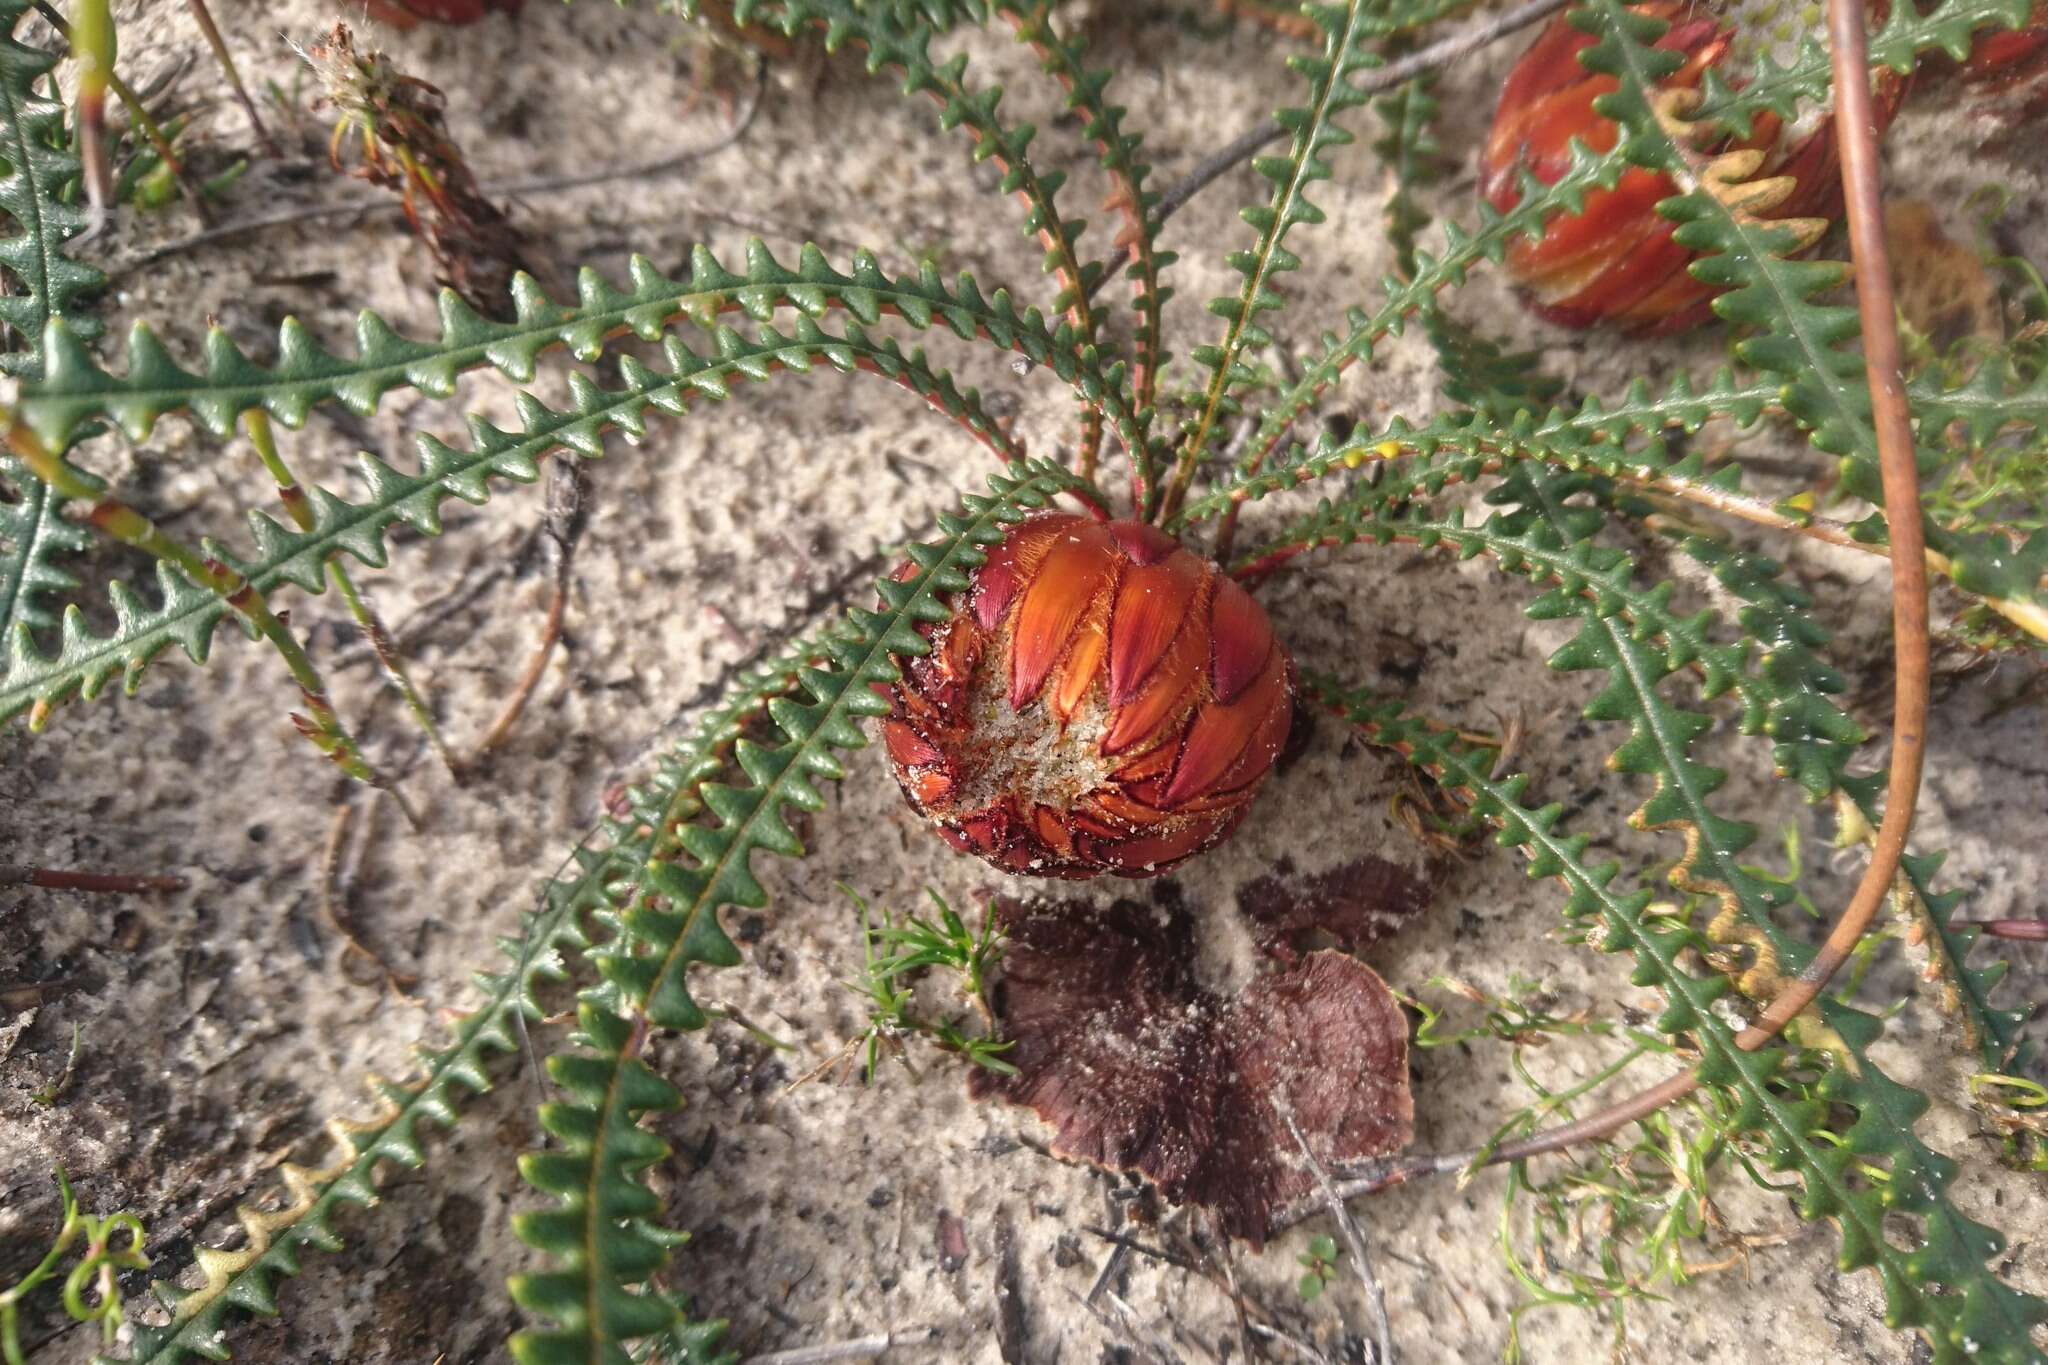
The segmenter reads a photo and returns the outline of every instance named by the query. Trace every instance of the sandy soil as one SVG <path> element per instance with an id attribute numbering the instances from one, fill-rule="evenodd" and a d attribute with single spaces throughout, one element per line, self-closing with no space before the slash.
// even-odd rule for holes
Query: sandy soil
<path id="1" fill-rule="evenodd" d="M 565 637 L 520 731 L 476 783 L 454 786 L 362 663 L 338 600 L 298 602 L 293 618 L 336 674 L 337 698 L 427 817 L 415 834 L 382 802 L 346 907 L 362 940 L 419 982 L 415 1001 L 387 990 L 324 917 L 322 855 L 341 790 L 289 729 L 287 689 L 271 657 L 225 634 L 207 671 L 164 661 L 136 698 L 69 710 L 40 738 L 0 734 L 0 862 L 183 872 L 189 891 L 148 901 L 0 892 L 0 1282 L 30 1261 L 56 1206 L 46 1173 L 61 1162 L 94 1207 L 139 1210 L 165 1268 L 219 1239 L 282 1155 L 318 1153 L 323 1119 L 357 1104 L 363 1073 L 395 1074 L 595 814 L 602 793 L 755 650 L 817 623 L 838 585 L 949 505 L 988 457 L 889 386 L 785 380 L 595 465 Z M 660 1125 L 676 1151 L 657 1171 L 674 1223 L 696 1232 L 675 1273 L 750 1353 L 916 1327 L 934 1335 L 891 1360 L 1030 1363 L 1240 1359 L 1235 1313 L 1212 1284 L 1139 1256 L 1117 1278 L 1129 1326 L 1084 1309 L 1130 1189 L 1042 1154 L 1047 1131 L 1025 1112 L 971 1104 L 947 1067 L 891 1072 L 873 1088 L 786 1085 L 860 1024 L 842 979 L 858 958 L 854 914 L 834 882 L 903 908 L 930 886 L 965 908 L 1011 886 L 918 828 L 872 753 L 809 828 L 810 860 L 766 866 L 775 908 L 735 921 L 753 964 L 704 980 L 702 992 L 795 1045 L 783 1055 L 726 1026 L 657 1049 L 691 1103 Z M 734 256 L 755 229 L 781 254 L 813 238 L 840 260 L 865 243 L 899 267 L 921 252 L 1043 300 L 1034 249 L 933 115 L 841 61 L 776 74 L 744 139 L 676 175 L 522 199 L 513 211 L 548 260 L 618 272 L 633 249 L 672 269 L 698 241 Z M 423 1172 L 388 1175 L 383 1207 L 287 1290 L 283 1317 L 236 1333 L 237 1360 L 423 1365 L 496 1359 L 516 1319 L 501 1283 L 528 1261 L 507 1220 L 533 1203 L 512 1162 L 534 1139 L 531 1083 L 512 1068 Z M 1527 587 L 1486 567 L 1361 548 L 1264 593 L 1283 635 L 1304 661 L 1403 691 L 1439 716 L 1487 728 L 1496 709 L 1526 709 L 1529 770 L 1585 831 L 1615 830 L 1644 793 L 1600 766 L 1614 738 L 1576 721 L 1587 689 L 1541 667 L 1562 634 L 1519 615 Z M 690 101 L 691 53 L 659 15 L 535 2 L 519 20 L 387 37 L 405 67 L 449 90 L 452 122 L 485 179 L 501 181 L 653 157 L 720 136 L 719 100 Z M 106 249 L 116 323 L 149 317 L 184 351 L 212 316 L 261 356 L 287 313 L 339 342 L 362 305 L 422 332 L 431 324 L 430 266 L 389 217 L 321 222 L 132 263 L 200 226 L 181 210 L 129 223 Z M 483 587 L 411 652 L 457 746 L 473 746 L 528 657 L 547 601 L 536 491 L 450 512 L 442 540 L 408 544 L 373 596 L 400 629 L 451 592 Z M 1943 687 L 1920 830 L 1981 915 L 2039 913 L 2048 776 L 2038 706 L 1999 711 L 2018 678 L 1993 672 Z M 1874 1278 L 1836 1274 L 1830 1232 L 1798 1230 L 1737 1268 L 1628 1312 L 1629 1338 L 1645 1358 L 1737 1363 L 1772 1354 L 1832 1363 L 1920 1359 L 1881 1319 Z M 1397 1341 L 1414 1361 L 1496 1359 L 1521 1295 L 1495 1245 L 1502 1179 L 1403 1188 L 1364 1205 Z M 1558 894 L 1497 849 L 1444 868 L 1434 909 L 1369 960 L 1405 990 L 1445 972 L 1492 991 L 1534 977 L 1567 1009 L 1649 1005 L 1619 963 L 1559 942 Z M 1141 5 L 1102 27 L 1101 47 L 1165 180 L 1293 94 L 1281 40 L 1189 5 Z M 1232 842 L 1175 880 L 1228 963 L 1235 893 L 1284 855 L 1310 873 L 1370 850 L 1420 867 L 1425 855 L 1387 816 L 1403 774 L 1324 723 Z M 2043 1188 L 1997 1167 L 1927 1005 L 1902 1013 L 1886 1061 L 1936 1095 L 1926 1134 L 1962 1164 L 1961 1199 L 2014 1234 L 2012 1279 L 2048 1292 Z M 117 459 L 143 505 L 179 534 L 236 534 L 241 511 L 271 502 L 252 460 L 167 421 L 146 448 Z M 1385 271 L 1378 171 L 1357 147 L 1343 153 L 1285 327 L 1303 345 Z M 1893 146 L 1895 183 L 1966 234 L 1965 193 L 1987 177 L 2005 182 L 2040 255 L 2043 193 L 2030 167 L 1955 157 L 1940 114 L 1909 118 Z M 1471 1145 L 1523 1098 L 1502 1050 L 1421 1054 L 1416 1063 L 1419 1148 Z M 1243 170 L 1199 198 L 1166 233 L 1185 259 L 1168 328 L 1182 354 L 1212 329 L 1200 302 L 1235 285 L 1220 258 L 1246 236 L 1233 211 L 1263 193 Z M 1309 1305 L 1292 1288 L 1306 1228 L 1235 1264 L 1241 1285 L 1332 1360 L 1367 1360 L 1364 1296 L 1350 1281 Z M 1882 581 L 1867 563 L 1790 549 L 1845 631 L 1837 654 L 1869 725 L 1886 719 Z M 399 395 L 369 422 L 323 411 L 289 445 L 303 475 L 346 484 L 356 448 L 399 454 L 416 431 L 459 434 L 455 410 Z M 1642 347 L 1539 331 L 1483 276 L 1457 307 L 1544 350 L 1550 372 L 1597 392 L 1646 358 Z M 291 40 L 316 38 L 334 14 L 311 0 L 215 3 L 245 74 L 292 83 Z M 1071 405 L 997 360 L 961 351 L 960 363 L 1043 453 L 1071 438 Z M 1364 421 L 1435 406 L 1431 356 L 1412 339 L 1347 384 L 1344 410 Z M 139 82 L 174 60 L 213 80 L 183 6 L 127 4 L 123 55 Z M 1723 802 L 1769 830 L 1812 819 L 1767 776 L 1767 754 L 1723 726 L 1708 748 L 1735 772 Z M 1074 131 L 1026 61 L 995 35 L 966 44 L 1053 156 Z M 312 165 L 323 130 L 308 121 L 290 164 L 254 174 L 227 216 L 358 192 Z M 1444 145 L 1472 148 L 1514 43 L 1449 73 Z M 1602 1359 L 1610 1328 L 1587 1314 L 1549 1311 L 1522 1321 L 1527 1360 Z M 1735 1180 L 1724 1207 L 1736 1230 L 1774 1235 L 1797 1220 Z M 44 1317 L 30 1323 L 38 1362 L 84 1362 L 94 1343 Z M 1533 1061 L 1551 1084 L 1589 1073 L 1600 1049 L 1561 1044 Z M 1660 373 L 1711 365 L 1712 338 L 1650 351 Z M 60 1070 L 75 1027 L 84 1039 L 68 1088 L 47 1108 L 30 1101 Z M 1448 211 L 1469 214 L 1470 153 L 1440 191 Z M 2008 1000 L 2042 996 L 2040 955 L 2005 987 Z M 1074 206 L 1099 190 L 1089 157 L 1074 155 Z M 472 384 L 476 410 L 507 414 L 505 386 Z M 1651 862 L 1674 846 L 1632 837 L 1617 850 Z M 211 125 L 225 144 L 243 136 L 225 105 Z M 1844 877 L 1816 878 L 1819 903 L 1838 904 Z M 94 573 L 133 569 L 108 551 Z"/>

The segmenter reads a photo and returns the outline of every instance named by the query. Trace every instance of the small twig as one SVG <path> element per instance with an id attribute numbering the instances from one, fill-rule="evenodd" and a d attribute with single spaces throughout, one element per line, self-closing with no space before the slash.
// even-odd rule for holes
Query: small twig
<path id="1" fill-rule="evenodd" d="M 459 783 L 462 777 L 460 766 L 449 749 L 427 701 L 419 692 L 385 625 L 373 606 L 357 587 L 337 555 L 328 562 L 330 577 L 361 630 L 388 682 L 399 694 L 427 742 L 451 776 Z"/>
<path id="2" fill-rule="evenodd" d="M 1290 1348 L 1298 1357 L 1312 1365 L 1331 1365 L 1329 1358 L 1310 1344 L 1276 1327 L 1265 1324 L 1254 1323 L 1251 1327 L 1252 1334 L 1261 1339 L 1278 1342 Z"/>
<path id="3" fill-rule="evenodd" d="M 1385 91 L 1531 25 L 1563 8 L 1565 0 L 1529 0 L 1523 5 L 1470 26 L 1384 66 L 1361 73 L 1351 86 L 1367 96 Z M 1289 130 L 1274 120 L 1244 133 L 1196 165 L 1186 176 L 1162 193 L 1151 214 L 1155 226 L 1162 224 L 1209 184 L 1268 145 L 1288 136 Z M 1134 253 L 1128 244 L 1109 259 L 1103 272 L 1090 289 L 1091 294 L 1128 266 Z"/>
<path id="4" fill-rule="evenodd" d="M 1721 1272 L 1748 1264 L 1751 1252 L 1760 1249 L 1788 1245 L 1815 1233 L 1823 1225 L 1813 1222 L 1801 1222 L 1779 1231 L 1764 1233 L 1734 1233 L 1724 1244 L 1734 1249 L 1722 1259 L 1698 1264 L 1684 1263 L 1683 1274 L 1688 1278 Z"/>
<path id="5" fill-rule="evenodd" d="M 856 1057 L 865 1037 L 849 1039 L 818 1063 L 791 1081 L 781 1093 L 787 1096 L 810 1084 L 819 1080 L 836 1068 L 849 1067 Z M 843 1083 L 848 1072 L 843 1069 L 839 1080 Z"/>
<path id="6" fill-rule="evenodd" d="M 1624 473 L 1623 478 L 1652 494 L 1663 493 L 1735 518 L 1832 545 L 1887 559 L 1894 557 L 1897 545 L 1858 540 L 1847 523 L 1823 516 L 1790 514 L 1764 497 L 1719 488 L 1704 480 L 1694 480 L 1666 474 L 1638 478 Z M 2020 599 L 1980 597 L 1982 603 L 2038 639 L 2048 640 L 2048 609 Z M 1928 570 L 1953 580 L 1957 569 L 1950 557 L 1921 545 L 1921 552 Z"/>
<path id="7" fill-rule="evenodd" d="M 567 597 L 565 574 L 559 574 L 552 590 L 549 609 L 543 625 L 542 637 L 513 692 L 479 747 L 479 757 L 498 747 L 508 737 L 544 674 L 545 668 L 560 637 Z"/>
<path id="8" fill-rule="evenodd" d="M 69 57 L 77 68 L 72 99 L 80 173 L 90 210 L 90 224 L 76 239 L 82 243 L 98 236 L 110 226 L 115 207 L 111 155 L 105 127 L 105 101 L 115 58 L 116 40 L 109 0 L 76 0 L 69 34 Z"/>
<path id="9" fill-rule="evenodd" d="M 381 197 L 361 197 L 340 202 L 299 206 L 219 224 L 183 238 L 162 244 L 109 272 L 116 274 L 145 267 L 171 256 L 266 229 L 326 219 L 365 216 L 382 212 L 403 212 L 402 202 Z"/>
<path id="10" fill-rule="evenodd" d="M 1956 930 L 1975 928 L 1990 936 L 2010 940 L 2043 942 L 2048 940 L 2048 920 L 2036 919 L 2006 919 L 1982 921 L 1952 921 L 1949 927 Z"/>
<path id="11" fill-rule="evenodd" d="M 1257 1361 L 1258 1355 L 1252 1343 L 1252 1334 L 1245 1297 L 1238 1286 L 1229 1239 L 1225 1238 L 1221 1244 L 1218 1260 L 1224 1275 L 1226 1291 L 1234 1311 L 1241 1349 L 1247 1362 Z"/>
<path id="12" fill-rule="evenodd" d="M 353 900 L 362 869 L 375 833 L 375 802 L 373 796 L 363 802 L 363 819 L 357 827 L 340 864 L 333 888 L 338 904 L 345 909 Z"/>
<path id="13" fill-rule="evenodd" d="M 44 888 L 114 894 L 172 893 L 185 889 L 188 884 L 184 877 L 176 875 L 124 874 L 100 873 L 13 864 L 0 864 L 0 886 L 26 885 Z"/>
<path id="14" fill-rule="evenodd" d="M 841 1342 L 755 1354 L 744 1358 L 739 1365 L 830 1365 L 834 1362 L 873 1359 L 898 1346 L 925 1344 L 939 1335 L 934 1328 L 913 1328 L 899 1331 L 881 1333 Z"/>
<path id="15" fill-rule="evenodd" d="M 997 1269 L 993 1288 L 997 1313 L 997 1349 L 1003 1365 L 1029 1365 L 1028 1328 L 1014 1221 L 1008 1205 L 1004 1203 L 999 1210 L 996 1232 Z"/>
<path id="16" fill-rule="evenodd" d="M 1375 1270 L 1363 1232 L 1339 1195 L 1323 1165 L 1315 1158 L 1289 1106 L 1281 1105 L 1281 1113 L 1356 1265 L 1357 1273 L 1365 1288 L 1374 1316 L 1377 1335 L 1378 1355 L 1376 1365 L 1394 1365 L 1391 1328 L 1381 1284 Z"/>
<path id="17" fill-rule="evenodd" d="M 1331 1176 L 1334 1193 L 1343 1201 L 1377 1193 L 1421 1179 L 1464 1172 L 1497 1163 L 1485 1147 L 1463 1151 L 1392 1158 L 1341 1168 Z M 1308 1196 L 1278 1211 L 1270 1222 L 1271 1231 L 1277 1234 L 1325 1211 L 1328 1204 L 1319 1196 Z"/>
<path id="18" fill-rule="evenodd" d="M 1233 549 L 1241 503 L 1233 503 L 1222 521 L 1210 556 L 1220 563 L 1228 563 Z M 1227 468 L 1235 462 L 1257 427 L 1256 421 L 1249 415 L 1240 419 L 1236 430 L 1218 457 L 1219 464 Z"/>
<path id="19" fill-rule="evenodd" d="M 1094 1228 L 1086 1229 L 1096 1236 L 1111 1240 L 1133 1252 L 1194 1273 L 1224 1293 L 1235 1308 L 1242 1331 L 1261 1340 L 1280 1342 L 1313 1365 L 1331 1365 L 1321 1352 L 1282 1329 L 1280 1316 L 1238 1286 L 1228 1256 L 1228 1238 L 1221 1239 L 1222 1254 L 1196 1242 L 1191 1236 L 1173 1226 L 1185 1209 L 1178 1209 L 1160 1224 L 1161 1237 L 1171 1237 L 1181 1249 L 1157 1247 Z M 1248 1342 L 1243 1344 L 1249 1358 L 1252 1352 Z M 1315 1211 L 1312 1207 L 1301 1214 L 1302 1218 Z"/>
<path id="20" fill-rule="evenodd" d="M 1513 763 L 1521 748 L 1527 732 L 1527 713 L 1525 705 L 1518 702 L 1511 716 L 1503 717 L 1495 711 L 1495 718 L 1501 727 L 1498 742 L 1498 757 L 1488 776 L 1495 781 L 1504 780 L 1513 770 Z"/>
<path id="21" fill-rule="evenodd" d="M 1143 1329 L 1133 1308 L 1118 1295 L 1111 1293 L 1104 1297 L 1118 1311 L 1113 1315 L 1068 1289 L 1068 1296 L 1099 1322 L 1124 1337 L 1163 1365 L 1185 1365 L 1180 1356 L 1154 1333 Z"/>
<path id="22" fill-rule="evenodd" d="M 375 792 L 364 805 L 364 818 L 351 841 L 349 835 L 358 801 L 353 796 L 336 807 L 321 859 L 321 903 L 323 916 L 344 943 L 344 963 L 349 953 L 357 954 L 372 965 L 395 993 L 407 997 L 417 985 L 417 976 L 396 971 L 380 954 L 360 938 L 348 909 L 362 864 L 374 836 Z"/>
<path id="23" fill-rule="evenodd" d="M 1108 1232 L 1096 1233 L 1114 1243 L 1113 1250 L 1094 1280 L 1086 1297 L 1086 1302 L 1091 1308 L 1121 1273 L 1125 1263 L 1135 1248 L 1116 1235 Z M 1111 1200 L 1111 1208 L 1121 1219 L 1123 1211 Z"/>
<path id="24" fill-rule="evenodd" d="M 477 574 L 465 577 L 455 588 L 424 605 L 392 632 L 398 651 L 409 654 L 423 644 L 428 633 L 470 605 L 512 570 L 506 559 L 498 559 Z M 369 639 L 361 639 L 333 654 L 330 669 L 338 674 L 360 665 L 381 662 Z"/>
<path id="25" fill-rule="evenodd" d="M 564 457 L 551 463 L 542 531 L 553 563 L 550 603 L 540 642 L 513 692 L 479 746 L 478 759 L 500 746 L 509 736 L 541 680 L 562 633 L 575 550 L 585 524 L 584 505 L 588 485 L 579 460 Z"/>
<path id="26" fill-rule="evenodd" d="M 765 100 L 768 83 L 768 65 L 764 62 L 758 65 L 752 96 L 725 132 L 704 145 L 690 148 L 648 161 L 601 168 L 595 171 L 559 174 L 484 186 L 485 191 L 494 197 L 513 197 L 579 188 L 620 180 L 641 180 L 668 175 L 685 168 L 692 163 L 735 145 L 748 133 Z"/>
<path id="27" fill-rule="evenodd" d="M 353 800 L 345 800 L 336 806 L 332 814 L 327 838 L 324 842 L 320 865 L 321 894 L 323 915 L 338 932 L 348 935 L 348 930 L 339 920 L 336 913 L 336 885 L 347 834 L 353 822 L 354 806 Z"/>
<path id="28" fill-rule="evenodd" d="M 762 102 L 758 97 L 743 110 L 737 123 L 709 143 L 653 160 L 612 166 L 591 172 L 482 183 L 479 192 L 490 199 L 511 198 L 624 180 L 645 179 L 673 173 L 733 145 L 748 130 Z M 122 266 L 124 270 L 138 269 L 173 255 L 266 229 L 331 218 L 344 218 L 405 211 L 403 202 L 381 195 L 323 204 L 305 205 L 228 222 L 159 246 Z"/>
<path id="29" fill-rule="evenodd" d="M 228 80 L 238 102 L 251 122 L 252 127 L 268 155 L 275 158 L 281 155 L 278 145 L 269 133 L 243 83 L 236 65 L 210 13 L 206 0 L 188 0 L 188 5 L 205 38 Z"/>
<path id="30" fill-rule="evenodd" d="M 1110 1244 L 1117 1251 L 1143 1255 L 1180 1269 L 1195 1270 L 1199 1268 L 1194 1261 L 1179 1253 L 1146 1243 L 1130 1235 L 1090 1225 L 1084 1225 L 1082 1230 Z M 1099 1297 L 1095 1290 L 1091 1289 L 1091 1296 Z"/>

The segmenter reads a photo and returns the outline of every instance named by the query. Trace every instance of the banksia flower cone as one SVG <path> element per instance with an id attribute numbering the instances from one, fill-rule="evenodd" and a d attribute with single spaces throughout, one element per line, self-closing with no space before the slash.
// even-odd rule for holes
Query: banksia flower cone
<path id="1" fill-rule="evenodd" d="M 955 846 L 1012 873 L 1071 878 L 1155 875 L 1220 841 L 1237 825 L 1282 750 L 1292 719 L 1295 675 L 1263 609 L 1236 582 L 1165 534 L 1141 523 L 1048 513 L 1019 524 L 993 550 L 948 620 L 930 631 L 931 654 L 909 663 L 884 726 L 886 747 L 907 798 Z"/>
<path id="2" fill-rule="evenodd" d="M 1520 238 L 1509 250 L 1506 265 L 1536 314 L 1572 328 L 1607 323 L 1642 332 L 1675 333 L 1706 321 L 1715 289 L 1687 273 L 1696 254 L 1673 240 L 1676 225 L 1655 213 L 1656 203 L 1679 192 L 1663 173 L 1631 167 L 1612 189 L 1587 192 L 1582 215 L 1552 217 L 1539 239 Z M 1616 79 L 1586 70 L 1577 58 L 1597 41 L 1559 16 L 1546 27 L 1508 76 L 1482 158 L 1479 192 L 1503 213 L 1519 202 L 1524 170 L 1546 185 L 1561 179 L 1569 164 L 1572 138 L 1601 153 L 1617 144 L 1619 126 L 1593 109 L 1595 100 L 1618 89 Z M 1839 179 L 1831 119 L 1795 139 L 1784 139 L 1776 116 L 1758 115 L 1747 140 L 1724 139 L 1696 150 L 1715 163 L 1701 181 L 1740 213 L 1792 227 L 1811 246 L 1841 209 Z M 1665 112 L 1680 119 L 1696 101 L 1704 74 L 1725 60 L 1736 34 L 1688 4 L 1657 0 L 1632 10 L 1672 23 L 1655 47 L 1682 55 L 1683 63 L 1661 82 Z M 1877 103 L 1880 121 L 1888 121 L 1903 91 L 1899 78 L 1887 72 L 1880 79 Z"/>

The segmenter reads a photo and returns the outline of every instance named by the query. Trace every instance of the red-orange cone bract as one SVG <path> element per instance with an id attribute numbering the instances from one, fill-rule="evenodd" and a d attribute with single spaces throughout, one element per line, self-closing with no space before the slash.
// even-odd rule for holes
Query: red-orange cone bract
<path id="1" fill-rule="evenodd" d="M 1656 203 L 1679 192 L 1664 173 L 1631 166 L 1612 189 L 1587 192 L 1582 215 L 1555 214 L 1538 239 L 1518 238 L 1507 254 L 1507 268 L 1538 316 L 1562 325 L 1580 328 L 1608 322 L 1638 332 L 1671 333 L 1705 322 L 1715 290 L 1686 271 L 1697 255 L 1672 239 L 1676 225 L 1655 213 Z M 1507 78 L 1481 162 L 1480 194 L 1502 213 L 1520 202 L 1522 171 L 1549 185 L 1565 175 L 1574 137 L 1596 153 L 1611 150 L 1619 138 L 1618 124 L 1595 111 L 1594 100 L 1619 89 L 1616 79 L 1584 69 L 1578 56 L 1598 40 L 1561 16 L 1549 23 Z M 1784 221 L 1816 238 L 1840 209 L 1841 196 L 1831 119 L 1785 146 L 1776 116 L 1758 115 L 1746 140 L 1725 139 L 1699 150 L 1703 159 L 1738 151 L 1761 152 L 1761 162 L 1745 177 L 1743 211 L 1751 216 Z M 1683 64 L 1660 83 L 1665 91 L 1697 91 L 1706 72 L 1726 59 L 1735 33 L 1688 4 L 1657 0 L 1631 9 L 1672 24 L 1654 46 L 1683 56 Z M 1877 101 L 1881 120 L 1887 121 L 1900 93 L 1898 79 L 1884 76 Z"/>
<path id="2" fill-rule="evenodd" d="M 410 29 L 422 21 L 450 25 L 464 25 L 476 22 L 492 11 L 518 12 L 524 0 L 364 0 L 370 18 L 404 29 Z"/>
<path id="3" fill-rule="evenodd" d="M 929 632 L 932 653 L 908 663 L 883 728 L 886 746 L 905 795 L 952 844 L 1012 873 L 1068 878 L 1155 875 L 1220 841 L 1237 825 L 1280 753 L 1290 728 L 1295 690 L 1292 664 L 1260 605 L 1215 566 L 1149 525 L 1046 513 L 1016 525 L 991 552 L 948 618 Z"/>
<path id="4" fill-rule="evenodd" d="M 2037 3 L 2025 24 L 2014 30 L 1995 29 L 1978 34 L 1961 69 L 1972 113 L 1992 120 L 2002 137 L 2039 122 L 2048 111 L 2048 2 Z"/>

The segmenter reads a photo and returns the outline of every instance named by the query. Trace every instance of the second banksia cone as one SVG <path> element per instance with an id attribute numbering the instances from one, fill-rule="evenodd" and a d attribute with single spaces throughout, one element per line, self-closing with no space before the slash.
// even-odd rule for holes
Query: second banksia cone
<path id="1" fill-rule="evenodd" d="M 1552 216 L 1538 239 L 1520 238 L 1509 249 L 1505 264 L 1533 310 L 1548 321 L 1575 328 L 1609 323 L 1634 331 L 1668 335 L 1706 322 L 1715 288 L 1688 273 L 1697 255 L 1674 240 L 1676 224 L 1655 212 L 1657 203 L 1680 192 L 1663 172 L 1631 166 L 1612 188 L 1588 191 L 1581 214 Z M 1566 174 L 1574 139 L 1597 153 L 1614 148 L 1621 128 L 1594 105 L 1620 88 L 1616 78 L 1585 68 L 1579 57 L 1597 42 L 1562 15 L 1550 22 L 1508 75 L 1481 159 L 1479 193 L 1503 213 L 1520 201 L 1524 173 L 1548 186 Z M 1773 114 L 1757 115 L 1746 138 L 1716 137 L 1694 146 L 1703 167 L 1700 183 L 1740 214 L 1793 228 L 1807 247 L 1823 235 L 1842 209 L 1838 162 L 1831 117 L 1794 135 Z M 1738 38 L 1737 28 L 1688 4 L 1658 0 L 1631 7 L 1632 13 L 1670 25 L 1654 45 L 1678 62 L 1659 82 L 1660 118 L 1686 138 L 1685 116 L 1697 103 L 1707 71 L 1723 66 Z M 1888 122 L 1903 94 L 1903 81 L 1886 71 L 1879 76 L 1876 105 L 1880 123 Z"/>

